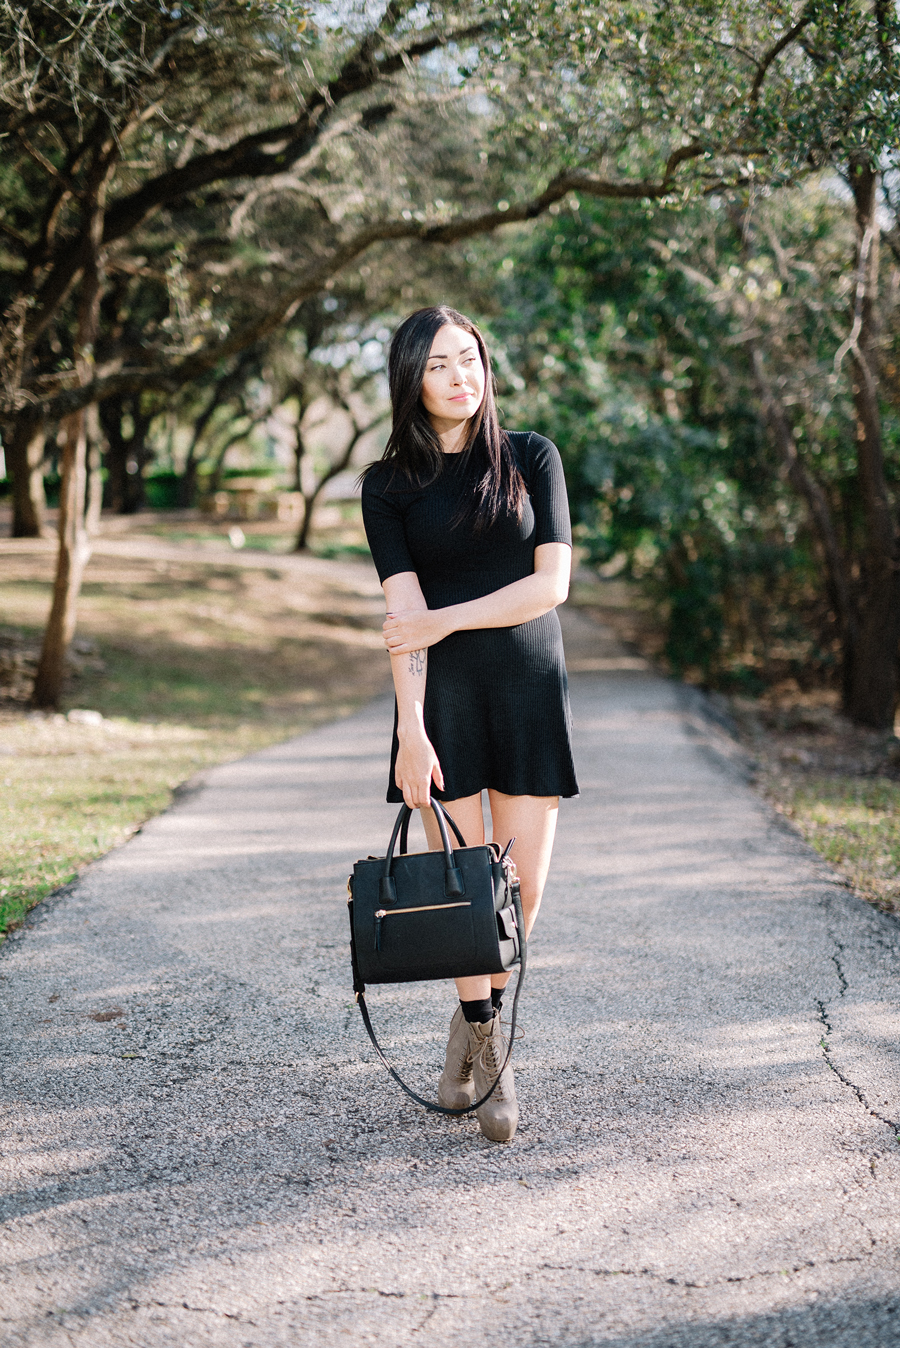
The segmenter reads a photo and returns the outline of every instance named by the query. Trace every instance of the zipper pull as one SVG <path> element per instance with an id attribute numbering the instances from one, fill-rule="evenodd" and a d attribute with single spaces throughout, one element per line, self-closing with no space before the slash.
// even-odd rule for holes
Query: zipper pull
<path id="1" fill-rule="evenodd" d="M 375 952 L 380 952 L 382 947 L 381 944 L 381 938 L 382 920 L 387 915 L 385 909 L 379 909 L 374 913 L 375 921 L 374 946 Z"/>
<path id="2" fill-rule="evenodd" d="M 499 859 L 501 864 L 506 860 L 516 840 L 516 835 L 514 835 L 506 845 Z"/>

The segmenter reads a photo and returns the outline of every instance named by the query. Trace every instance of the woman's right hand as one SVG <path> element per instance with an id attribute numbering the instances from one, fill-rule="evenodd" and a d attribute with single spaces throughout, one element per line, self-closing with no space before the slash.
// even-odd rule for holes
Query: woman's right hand
<path id="1" fill-rule="evenodd" d="M 395 769 L 395 783 L 402 792 L 405 803 L 411 808 L 423 808 L 430 804 L 432 781 L 440 790 L 444 789 L 444 779 L 436 753 L 423 729 L 418 728 L 408 734 L 398 735 L 399 746 Z"/>

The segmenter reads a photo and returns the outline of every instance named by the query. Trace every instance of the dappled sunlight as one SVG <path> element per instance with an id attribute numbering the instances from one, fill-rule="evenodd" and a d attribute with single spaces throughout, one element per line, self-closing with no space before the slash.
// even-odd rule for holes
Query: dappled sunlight
<path id="1" fill-rule="evenodd" d="M 355 718 L 210 772 L 203 787 L 86 875 L 74 897 L 12 946 L 16 1029 L 12 1108 L 23 1145 L 4 1212 L 23 1255 L 15 1279 L 17 1324 L 44 1324 L 48 1302 L 45 1266 L 58 1270 L 67 1326 L 84 1335 L 98 1306 L 115 1335 L 190 1342 L 202 1315 L 209 1334 L 254 1322 L 273 1344 L 284 1329 L 316 1342 L 365 1322 L 391 1341 L 431 1313 L 435 1335 L 451 1333 L 531 1342 L 518 1308 L 540 1298 L 542 1323 L 566 1336 L 584 1304 L 603 1317 L 612 1344 L 618 1312 L 651 1328 L 682 1323 L 716 1326 L 746 1308 L 805 1310 L 821 1297 L 857 1295 L 892 1268 L 900 1164 L 889 1126 L 860 1100 L 856 1085 L 886 1119 L 896 1073 L 895 1002 L 884 984 L 841 986 L 829 924 L 857 922 L 849 897 L 811 872 L 805 852 L 768 827 L 756 801 L 718 775 L 675 721 L 633 723 L 625 749 L 602 717 L 578 739 L 593 787 L 562 809 L 556 858 L 530 954 L 515 1060 L 522 1121 L 511 1147 L 486 1143 L 475 1122 L 431 1118 L 400 1096 L 369 1049 L 350 990 L 345 883 L 353 859 L 383 846 L 396 811 L 382 802 L 391 707 L 386 699 Z M 450 986 L 431 983 L 371 988 L 371 1016 L 390 1057 L 419 1091 L 434 1091 L 454 996 Z M 485 1271 L 470 1253 L 499 1212 L 512 1261 Z M 57 1001 L 29 1010 L 52 971 L 77 969 Z M 859 927 L 841 928 L 843 969 Z"/>

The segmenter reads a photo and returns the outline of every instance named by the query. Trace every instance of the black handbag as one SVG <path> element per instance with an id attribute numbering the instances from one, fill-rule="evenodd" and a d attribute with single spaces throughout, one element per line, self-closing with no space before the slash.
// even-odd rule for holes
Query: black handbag
<path id="1" fill-rule="evenodd" d="M 365 1000 L 366 983 L 393 983 L 501 973 L 520 965 L 510 1022 L 510 1041 L 505 1066 L 511 1056 L 518 1004 L 526 963 L 525 927 L 514 864 L 508 854 L 512 841 L 502 853 L 496 842 L 470 847 L 440 801 L 432 798 L 431 804 L 441 832 L 442 851 L 408 854 L 407 849 L 411 807 L 401 806 L 385 857 L 370 857 L 356 862 L 348 882 L 353 987 L 366 1029 L 381 1061 L 407 1094 L 431 1111 L 455 1115 L 467 1114 L 483 1105 L 495 1087 L 472 1105 L 456 1111 L 426 1100 L 406 1085 L 386 1059 L 372 1028 Z M 447 824 L 460 845 L 452 850 Z"/>

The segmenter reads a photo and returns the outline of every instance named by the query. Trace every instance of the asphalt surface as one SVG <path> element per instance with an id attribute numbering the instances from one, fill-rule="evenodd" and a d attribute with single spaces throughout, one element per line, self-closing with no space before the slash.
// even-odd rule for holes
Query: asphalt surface
<path id="1" fill-rule="evenodd" d="M 523 1121 L 512 1145 L 486 1143 L 473 1120 L 449 1123 L 406 1102 L 374 1059 L 350 996 L 344 881 L 355 857 L 383 850 L 394 811 L 383 802 L 391 705 L 383 700 L 350 719 L 205 775 L 202 784 L 45 907 L 0 950 L 0 1257 L 0 1340 L 5 1348 L 348 1345 L 496 1348 L 498 1344 L 678 1348 L 889 1348 L 900 1343 L 900 926 L 854 899 L 746 787 L 741 756 L 677 689 L 569 623 L 581 798 L 563 804 L 555 861 L 533 947 L 515 1066 Z M 445 984 L 375 990 L 371 1011 L 397 1058 L 420 1088 L 434 1089 L 454 998 Z"/>

